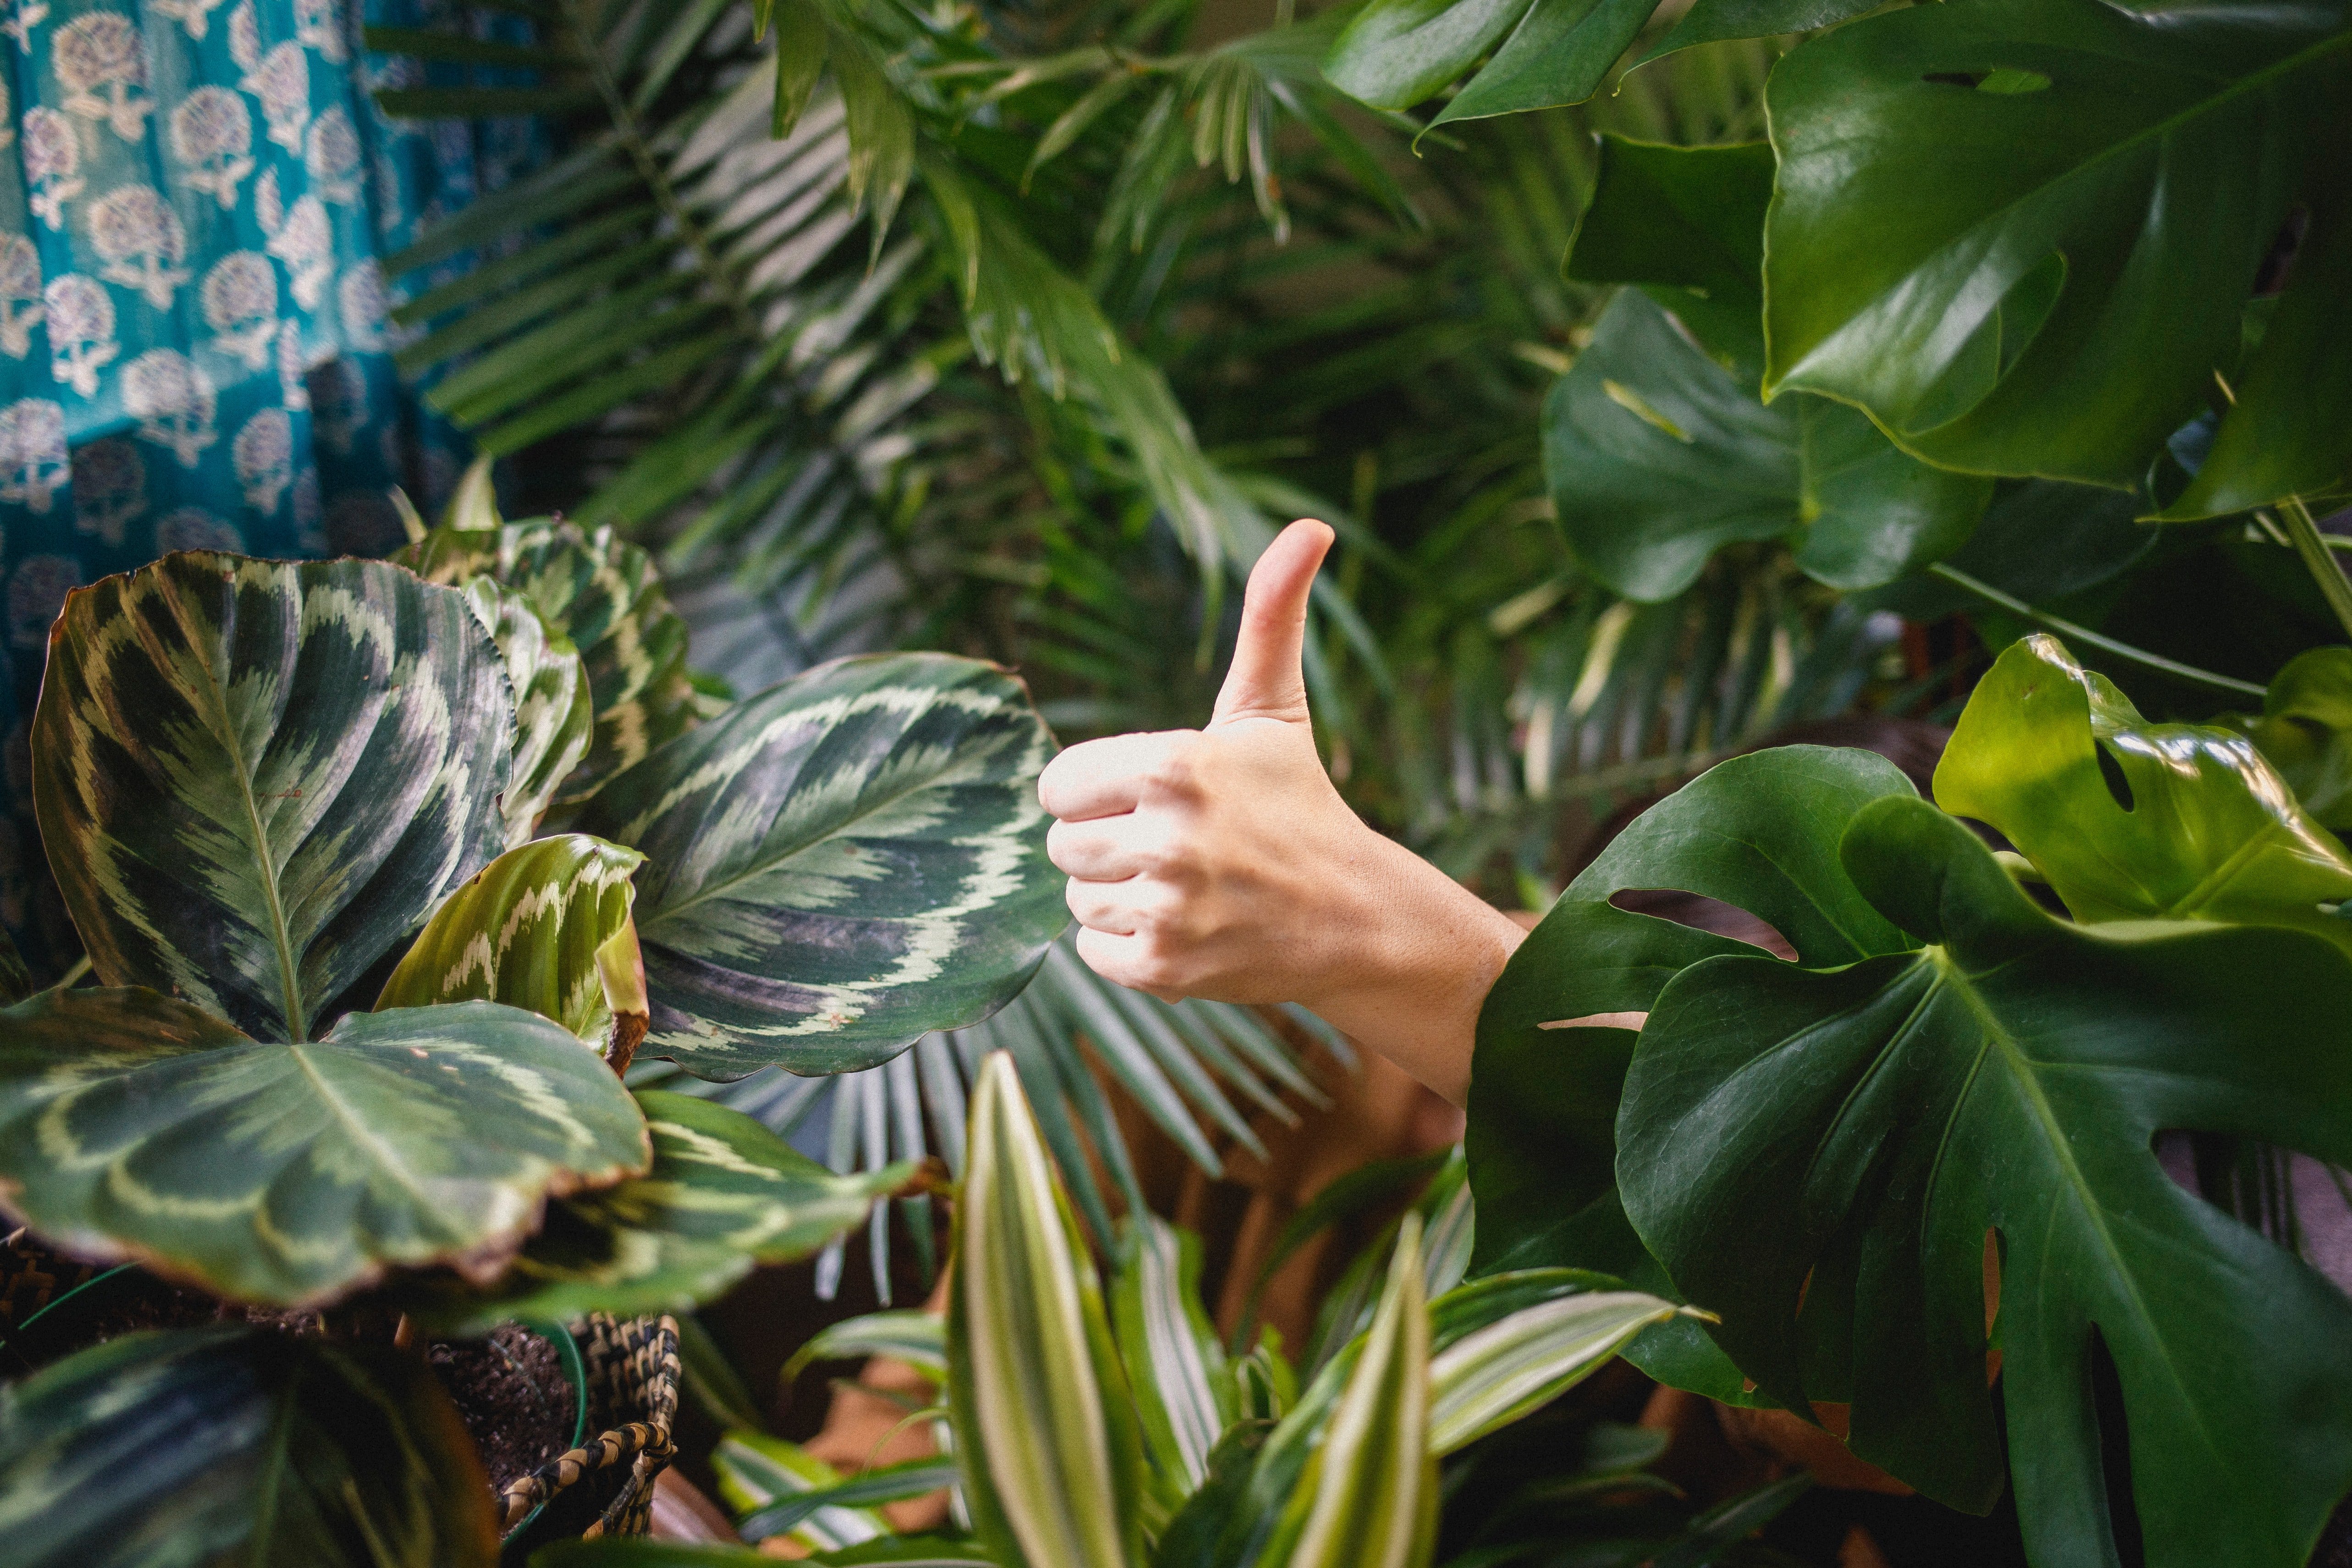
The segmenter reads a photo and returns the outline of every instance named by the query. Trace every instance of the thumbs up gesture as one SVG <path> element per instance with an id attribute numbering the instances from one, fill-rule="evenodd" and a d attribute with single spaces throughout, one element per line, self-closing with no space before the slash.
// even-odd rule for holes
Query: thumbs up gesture
<path id="1" fill-rule="evenodd" d="M 1317 752 L 1300 663 L 1309 592 L 1334 533 L 1321 521 L 1300 520 L 1275 539 L 1251 573 L 1233 664 L 1205 729 L 1132 734 L 1084 742 L 1059 754 L 1040 776 L 1040 802 L 1057 820 L 1047 837 L 1051 860 L 1070 878 L 1066 899 L 1081 927 L 1076 951 L 1105 979 L 1172 1001 L 1187 996 L 1246 1004 L 1299 1002 L 1458 1104 L 1466 1093 L 1477 1008 L 1523 933 L 1517 924 L 1357 817 L 1334 789 Z"/>

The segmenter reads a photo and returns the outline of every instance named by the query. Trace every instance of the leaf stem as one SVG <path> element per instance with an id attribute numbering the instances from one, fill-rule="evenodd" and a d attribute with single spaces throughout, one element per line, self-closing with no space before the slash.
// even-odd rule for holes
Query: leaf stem
<path id="1" fill-rule="evenodd" d="M 2261 698 L 2266 693 L 2263 686 L 2182 663 L 2105 636 L 2040 609 L 1948 564 L 1938 563 L 1928 567 L 1929 574 L 2012 615 L 2089 647 L 2183 682 L 2236 694 Z"/>
<path id="2" fill-rule="evenodd" d="M 2299 496 L 2288 495 L 2278 505 L 2287 536 L 2348 636 L 2352 636 L 2352 584 L 2336 563 L 2306 504 Z"/>

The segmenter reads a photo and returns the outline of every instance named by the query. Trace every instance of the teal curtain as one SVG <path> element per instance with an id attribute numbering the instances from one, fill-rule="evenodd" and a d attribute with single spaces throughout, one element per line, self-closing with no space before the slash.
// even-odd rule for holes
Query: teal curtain
<path id="1" fill-rule="evenodd" d="M 388 490 L 397 484 L 427 507 L 450 489 L 462 465 L 461 444 L 399 385 L 388 309 L 471 263 L 455 257 L 432 275 L 388 280 L 382 262 L 428 224 L 534 162 L 539 150 L 529 121 L 404 123 L 380 114 L 372 89 L 419 84 L 415 63 L 363 52 L 361 25 L 463 26 L 457 6 L 416 1 L 207 0 L 0 0 L 0 720 L 18 832 L 0 848 L 0 919 L 37 948 L 70 951 L 71 937 L 44 903 L 23 780 L 24 727 L 37 695 L 47 627 L 70 588 L 175 550 L 211 546 L 278 557 L 383 553 L 403 537 Z"/>

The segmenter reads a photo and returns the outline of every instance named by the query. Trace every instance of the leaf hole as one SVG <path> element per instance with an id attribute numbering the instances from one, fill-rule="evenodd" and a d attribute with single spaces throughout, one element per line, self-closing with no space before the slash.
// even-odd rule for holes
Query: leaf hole
<path id="1" fill-rule="evenodd" d="M 2309 227 L 2311 215 L 2308 205 L 2298 204 L 2289 210 L 2257 268 L 2252 292 L 2255 298 L 2271 297 L 2283 291 L 2288 283 Z"/>
<path id="2" fill-rule="evenodd" d="M 2004 96 L 2028 94 L 2049 89 L 2052 79 L 2044 73 L 2018 68 L 1996 68 L 1981 71 L 1927 73 L 1920 79 L 1928 84 L 1953 86 Z"/>
<path id="3" fill-rule="evenodd" d="M 1610 896 L 1611 906 L 1629 912 L 1646 915 L 1742 942 L 1779 958 L 1794 961 L 1798 955 L 1792 944 L 1768 922 L 1744 909 L 1706 896 L 1670 889 L 1622 889 Z"/>
<path id="4" fill-rule="evenodd" d="M 2128 780 L 2118 760 L 2105 742 L 2098 742 L 2095 743 L 2102 777 L 2111 796 L 2121 810 L 2129 813 L 2135 811 L 2135 798 Z"/>
<path id="5" fill-rule="evenodd" d="M 2133 1496 L 2128 1422 L 2120 1374 L 2102 1333 L 2095 1323 L 2091 1328 L 2086 1357 L 2089 1390 L 2100 1438 L 2101 1475 L 2106 1515 L 2119 1568 L 2146 1568 L 2147 1558 L 2141 1524 Z"/>

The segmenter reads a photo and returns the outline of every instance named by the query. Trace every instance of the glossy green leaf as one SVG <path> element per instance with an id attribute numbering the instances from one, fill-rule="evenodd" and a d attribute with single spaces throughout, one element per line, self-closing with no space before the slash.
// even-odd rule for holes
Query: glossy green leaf
<path id="1" fill-rule="evenodd" d="M 428 581 L 461 586 L 484 574 L 529 599 L 551 631 L 571 639 L 586 668 L 594 714 L 594 734 L 587 755 L 558 789 L 558 800 L 574 801 L 692 724 L 694 697 L 686 674 L 688 628 L 672 609 L 650 556 L 604 526 L 587 532 L 558 521 L 541 520 L 482 528 L 496 510 L 480 501 L 393 558 Z"/>
<path id="2" fill-rule="evenodd" d="M 1974 690 L 1936 773 L 1936 798 L 1947 810 L 1991 824 L 2031 860 L 2079 921 L 2191 920 L 2295 926 L 2352 949 L 2352 923 L 2324 911 L 2352 897 L 2352 857 L 2299 807 L 2286 784 L 2244 736 L 2219 728 L 2147 722 L 2106 678 L 2078 666 L 2056 639 L 2038 633 L 2009 647 Z"/>
<path id="3" fill-rule="evenodd" d="M 1526 16 L 1529 0 L 1374 0 L 1351 19 L 1324 58 L 1324 75 L 1344 92 L 1376 107 L 1402 110 L 1412 106 L 1461 77 Z"/>
<path id="4" fill-rule="evenodd" d="M 1678 1285 L 1723 1316 L 1717 1335 L 1745 1372 L 1794 1409 L 1809 1399 L 1851 1400 L 1853 1449 L 1954 1507 L 1990 1508 L 2003 1480 L 1992 1398 L 2002 1399 L 2020 1518 L 2037 1563 L 2113 1562 L 2103 1456 L 2124 1434 L 2103 1436 L 2093 1397 L 2095 1345 L 2103 1343 L 2120 1382 L 2135 1507 L 2150 1565 L 2301 1564 L 2352 1476 L 2352 1304 L 2326 1279 L 2167 1176 L 2151 1146 L 2166 1128 L 2252 1137 L 2341 1163 L 2352 1156 L 2352 969 L 2341 951 L 2294 931 L 2168 921 L 2080 927 L 2036 908 L 1966 826 L 1923 802 L 1896 795 L 1803 828 L 1821 842 L 1842 830 L 1841 859 L 1872 904 L 1928 946 L 1822 971 L 1740 956 L 1713 959 L 1678 974 L 1653 1008 L 1624 1088 L 1618 1165 L 1628 1213 Z M 1999 1245 L 2000 1383 L 1987 1386 L 1988 1252 Z"/>
<path id="5" fill-rule="evenodd" d="M 1762 247 L 1765 215 L 1771 193 L 1774 160 L 1768 143 L 1690 148 L 1646 143 L 1603 132 L 1597 140 L 1598 161 L 1592 195 L 1578 219 L 1563 271 L 1578 282 L 1637 284 L 1687 327 L 1717 362 L 1748 385 L 1755 384 L 1762 365 Z"/>
<path id="6" fill-rule="evenodd" d="M 835 661 L 747 700 L 608 784 L 583 814 L 581 827 L 646 852 L 637 912 L 655 1015 L 647 1049 L 707 1078 L 737 1078 L 772 1062 L 805 1074 L 873 1066 L 932 1029 L 961 1027 L 986 1016 L 1020 990 L 1066 920 L 1062 879 L 1048 862 L 1034 784 L 1053 744 L 1019 682 L 992 664 L 940 655 L 883 655 Z"/>
<path id="7" fill-rule="evenodd" d="M 551 1018 L 623 1068 L 646 1026 L 646 985 L 632 916 L 633 876 L 644 856 L 580 833 L 530 842 L 499 858 L 446 900 L 396 967 L 375 1003 L 378 1010 L 475 999 L 495 1001 Z"/>
<path id="8" fill-rule="evenodd" d="M 2218 370 L 2236 389 L 2206 466 L 2167 516 L 2210 516 L 2340 483 L 2352 469 L 2352 322 L 2338 307 L 2352 279 L 2352 191 L 2343 180 L 2337 130 L 2352 109 L 2352 35 L 2341 0 L 2287 9 L 2172 5 L 2133 10 L 2086 0 L 1983 0 L 1967 5 L 1898 8 L 1811 41 L 1773 71 L 1767 97 L 1780 173 L 1769 230 L 1769 390 L 1806 389 L 1860 404 L 1912 451 L 1958 468 L 2134 487 L 2168 436 L 2215 400 Z M 2241 317 L 2264 260 L 2297 208 L 2309 223 L 2271 331 L 2242 363 Z"/>
<path id="9" fill-rule="evenodd" d="M 2304 811 L 2322 826 L 2340 833 L 2352 828 L 2352 648 L 2328 647 L 2309 650 L 2287 663 L 2269 683 L 2261 715 L 2229 716 L 2218 721 L 2241 730 L 2292 788 Z"/>
<path id="10" fill-rule="evenodd" d="M 593 736 L 594 712 L 584 667 L 569 637 L 551 632 L 528 599 L 484 576 L 467 584 L 465 591 L 501 655 L 515 706 L 508 788 L 500 805 L 509 849 L 529 840 L 558 788 L 585 757 Z"/>
<path id="11" fill-rule="evenodd" d="M 1431 1447 L 1430 1328 L 1423 1287 L 1419 1219 L 1408 1215 L 1375 1316 L 1319 1440 L 1308 1456 L 1264 1556 L 1290 1568 L 1419 1568 L 1430 1560 L 1434 1545 L 1438 1497 L 1436 1461 Z"/>
<path id="12" fill-rule="evenodd" d="M 1536 0 L 1490 59 L 1432 121 L 1433 125 L 1581 102 L 1595 94 L 1655 10 L 1656 0 Z"/>
<path id="13" fill-rule="evenodd" d="M 1115 1568 L 1142 1562 L 1139 1512 L 1143 1457 L 1129 1391 L 1116 1353 L 1095 1273 L 1008 1055 L 987 1057 L 973 1095 L 966 1172 L 956 1215 L 956 1260 L 949 1315 L 950 1400 L 966 1500 L 978 1534 L 1006 1568 Z"/>
<path id="14" fill-rule="evenodd" d="M 1208 1477 L 1211 1453 L 1236 1413 L 1223 1351 L 1199 1298 L 1200 1249 L 1198 1238 L 1146 1212 L 1129 1217 L 1121 1227 L 1118 1270 L 1110 1291 L 1110 1321 L 1136 1405 L 1153 1485 L 1172 1510 Z"/>
<path id="15" fill-rule="evenodd" d="M 479 1280 L 493 1276 L 537 1223 L 548 1196 L 614 1181 L 646 1165 L 644 1121 L 611 1070 L 562 1027 L 534 1015 L 485 1002 L 346 1016 L 322 1041 L 293 1045 L 257 1042 L 183 1002 L 140 988 L 46 991 L 0 1015 L 0 1184 L 7 1206 L 58 1247 L 93 1258 L 130 1259 L 235 1299 L 292 1305 L 329 1300 L 397 1268 L 446 1263 Z"/>
<path id="16" fill-rule="evenodd" d="M 758 1266 L 797 1262 L 866 1219 L 872 1205 L 906 1184 L 915 1172 L 910 1163 L 840 1175 L 810 1160 L 751 1116 L 695 1097 L 649 1089 L 635 1093 L 654 1151 L 650 1168 L 603 1189 L 559 1199 L 549 1205 L 543 1225 L 517 1255 L 493 1289 L 422 1296 L 414 1309 L 449 1331 L 479 1331 L 509 1319 L 567 1321 L 592 1310 L 625 1317 L 683 1310 L 722 1294 Z"/>
<path id="17" fill-rule="evenodd" d="M 1695 0 L 1669 29 L 1634 61 L 1637 66 L 1700 44 L 1816 31 L 1831 27 L 1879 8 L 1885 0 Z"/>
<path id="18" fill-rule="evenodd" d="M 457 1415 L 422 1359 L 363 1342 L 345 1344 L 240 1326 L 126 1335 L 62 1361 L 0 1393 L 0 1520 L 14 1568 L 489 1568 L 498 1559 L 490 1489 Z"/>
<path id="19" fill-rule="evenodd" d="M 1786 538 L 1806 573 L 1835 587 L 1858 588 L 1880 584 L 1950 552 L 1964 542 L 1991 494 L 1990 480 L 1929 468 L 1897 450 L 1859 412 L 1820 397 L 1787 396 L 1769 406 L 1680 331 L 1653 299 L 1630 289 L 1613 300 L 1595 328 L 1593 341 L 1545 399 L 1542 422 L 1546 477 L 1559 524 L 1580 560 L 1607 585 L 1637 601 L 1665 601 L 1689 587 L 1717 548 L 1738 542 Z"/>
<path id="20" fill-rule="evenodd" d="M 1946 565 L 2030 605 L 2045 605 L 2114 581 L 2148 556 L 2162 530 L 2135 520 L 2140 505 L 2134 493 L 2052 480 L 1999 480 L 1990 504 L 1965 545 L 1947 559 Z M 1863 603 L 1924 623 L 1982 606 L 1982 600 L 1933 575 L 1918 574 L 1871 593 Z"/>
<path id="21" fill-rule="evenodd" d="M 1603 1271 L 1657 1295 L 1675 1291 L 1626 1222 L 1616 1188 L 1615 1124 L 1622 1085 L 1643 1015 L 1678 972 L 1705 959 L 1759 951 L 1740 940 L 1614 907 L 1612 896 L 1629 889 L 1675 889 L 1747 910 L 1790 942 L 1807 966 L 1827 969 L 1910 948 L 1911 941 L 1864 900 L 1835 858 L 1835 844 L 1807 825 L 1844 822 L 1873 800 L 1916 793 L 1893 763 L 1864 751 L 1787 746 L 1727 760 L 1636 818 L 1574 882 L 1515 953 L 1481 1009 L 1470 1093 L 1466 1146 L 1478 1216 L 1473 1267 L 1479 1274 L 1556 1265 Z M 1734 1403 L 1749 1403 L 1738 1373 L 1697 1325 L 1684 1319 L 1652 1329 L 1626 1353 L 1653 1376 Z"/>
<path id="22" fill-rule="evenodd" d="M 74 593 L 58 620 L 32 731 L 33 794 L 49 862 L 101 984 L 147 986 L 182 995 L 265 1039 L 305 1038 L 319 1013 L 499 848 L 511 710 L 497 650 L 465 598 L 380 562 L 278 563 L 187 552 Z"/>

